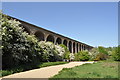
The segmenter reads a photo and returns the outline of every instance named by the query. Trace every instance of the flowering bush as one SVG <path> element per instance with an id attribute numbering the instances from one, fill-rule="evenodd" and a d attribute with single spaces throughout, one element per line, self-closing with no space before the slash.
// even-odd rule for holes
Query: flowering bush
<path id="1" fill-rule="evenodd" d="M 43 50 L 42 58 L 44 58 L 41 60 L 46 61 L 57 61 L 62 60 L 62 56 L 64 53 L 64 49 L 58 45 L 55 45 L 51 42 L 40 41 L 39 43 L 39 47 L 40 45 Z"/>
<path id="2" fill-rule="evenodd" d="M 65 52 L 65 49 L 59 45 L 55 45 L 56 50 L 58 51 L 58 55 L 61 56 L 63 56 Z"/>
<path id="3" fill-rule="evenodd" d="M 94 60 L 96 58 L 99 53 L 99 52 L 97 48 L 94 48 L 89 51 L 90 59 L 90 60 Z"/>
<path id="4" fill-rule="evenodd" d="M 2 46 L 0 46 L 0 49 L 1 47 L 3 51 L 2 52 L 3 65 L 3 69 L 8 68 L 12 68 L 12 67 L 24 64 L 25 64 L 29 63 L 28 64 L 32 63 L 33 64 L 37 64 L 38 62 L 45 61 L 59 61 L 63 59 L 62 57 L 65 52 L 65 49 L 62 47 L 58 45 L 55 45 L 51 42 L 46 42 L 44 41 L 38 42 L 37 37 L 36 39 L 34 35 L 29 35 L 28 33 L 24 32 L 24 28 L 19 26 L 20 24 L 20 22 L 15 20 L 16 19 L 9 18 L 8 16 L 1 14 L 3 16 L 0 21 L 1 22 L 1 26 L 0 26 L 2 30 L 0 31 L 1 37 L 0 39 L 2 39 Z"/>
<path id="5" fill-rule="evenodd" d="M 2 57 L 3 61 L 2 66 L 3 64 L 3 69 L 6 68 L 8 68 L 22 64 L 31 63 L 35 63 L 41 59 L 37 57 L 40 57 L 41 53 L 41 49 L 40 46 L 38 46 L 37 42 L 39 41 L 32 35 L 28 35 L 25 31 L 24 33 L 24 29 L 21 27 L 19 27 L 20 22 L 15 20 L 16 19 L 11 19 L 9 18 L 8 20 L 8 16 L 4 15 L 3 16 L 0 12 L 0 15 L 2 15 L 2 17 L 0 21 L 1 22 L 1 26 L 0 26 L 2 30 L 0 32 L 2 39 Z"/>
<path id="6" fill-rule="evenodd" d="M 70 60 L 74 60 L 75 58 L 74 54 L 72 53 L 71 52 L 69 58 L 70 56 Z"/>
<path id="7" fill-rule="evenodd" d="M 64 50 L 64 54 L 62 55 L 63 59 L 65 59 L 69 60 L 70 58 L 70 52 L 67 47 L 63 44 L 60 44 L 60 45 Z"/>

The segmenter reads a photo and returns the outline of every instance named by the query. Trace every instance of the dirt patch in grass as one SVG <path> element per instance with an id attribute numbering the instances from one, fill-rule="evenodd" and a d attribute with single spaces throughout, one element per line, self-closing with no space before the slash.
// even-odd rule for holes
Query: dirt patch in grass
<path id="1" fill-rule="evenodd" d="M 106 62 L 108 63 L 103 63 L 102 66 L 105 67 L 118 67 L 118 62 L 110 63 L 112 62 Z"/>

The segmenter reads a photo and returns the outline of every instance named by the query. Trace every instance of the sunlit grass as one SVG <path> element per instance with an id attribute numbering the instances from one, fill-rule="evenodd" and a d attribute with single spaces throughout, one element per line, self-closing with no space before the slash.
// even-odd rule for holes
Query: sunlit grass
<path id="1" fill-rule="evenodd" d="M 112 61 L 100 61 L 100 62 L 92 64 L 86 64 L 79 66 L 77 66 L 73 68 L 64 68 L 61 72 L 60 70 L 59 74 L 54 76 L 53 78 L 67 78 L 65 79 L 70 78 L 118 78 L 118 62 Z"/>

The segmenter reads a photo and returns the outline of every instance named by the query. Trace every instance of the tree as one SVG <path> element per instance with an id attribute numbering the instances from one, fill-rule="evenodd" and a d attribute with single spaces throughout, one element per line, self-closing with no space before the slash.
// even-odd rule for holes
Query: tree
<path id="1" fill-rule="evenodd" d="M 75 60 L 80 61 L 88 61 L 90 58 L 90 56 L 87 50 L 83 51 L 81 51 L 75 54 Z"/>
<path id="2" fill-rule="evenodd" d="M 55 45 L 51 42 L 40 41 L 39 44 L 41 46 L 43 50 L 42 59 L 43 57 L 42 61 L 51 61 L 49 62 L 53 61 L 51 62 L 63 60 L 62 59 L 61 55 L 62 56 L 61 54 L 64 54 L 64 49 L 62 49 L 59 45 Z M 62 51 L 63 51 L 63 52 L 62 53 Z"/>
<path id="3" fill-rule="evenodd" d="M 100 46 L 98 47 L 99 53 L 102 53 L 108 55 L 108 53 L 104 47 Z"/>
<path id="4" fill-rule="evenodd" d="M 116 47 L 112 52 L 112 55 L 115 61 L 120 61 L 120 46 Z"/>
<path id="5" fill-rule="evenodd" d="M 67 47 L 63 44 L 60 44 L 60 46 L 64 48 L 65 51 L 62 57 L 64 58 L 62 59 L 70 59 L 70 52 Z"/>
<path id="6" fill-rule="evenodd" d="M 93 48 L 89 51 L 90 59 L 90 60 L 94 60 L 97 56 L 99 53 L 98 48 Z"/>
<path id="7" fill-rule="evenodd" d="M 28 33 L 24 32 L 24 28 L 19 26 L 20 24 L 20 22 L 7 16 L 2 14 L 1 12 L 0 14 L 2 17 L 1 21 L 0 19 L 1 25 L 2 26 L 0 26 L 2 30 L 0 32 L 2 36 L 2 56 L 3 62 L 2 66 L 3 64 L 3 69 L 5 68 L 9 68 L 23 64 L 30 63 L 34 63 L 39 60 L 42 50 L 38 44 L 37 45 L 38 41 L 34 36 L 35 35 L 28 35 Z"/>

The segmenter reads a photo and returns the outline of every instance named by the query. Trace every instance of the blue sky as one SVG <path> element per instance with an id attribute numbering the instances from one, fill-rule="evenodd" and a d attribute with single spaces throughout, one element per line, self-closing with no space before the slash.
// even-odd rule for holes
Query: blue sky
<path id="1" fill-rule="evenodd" d="M 114 46 L 118 45 L 118 3 L 116 2 L 9 2 L 5 3 L 2 3 L 2 5 L 3 13 L 17 18 L 25 21 L 52 31 L 63 35 L 79 41 L 90 45 L 93 46 L 103 46 L 107 47 L 110 46 Z"/>

